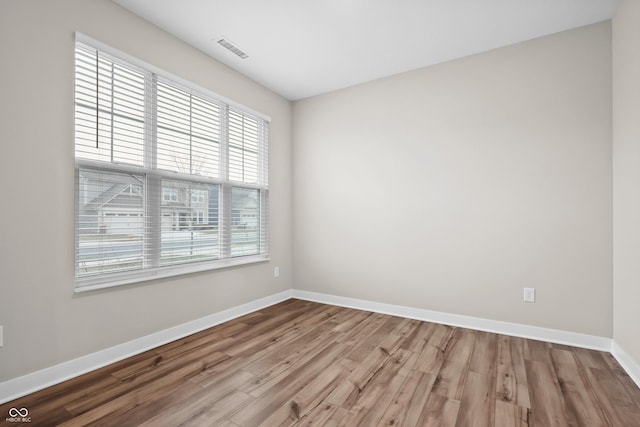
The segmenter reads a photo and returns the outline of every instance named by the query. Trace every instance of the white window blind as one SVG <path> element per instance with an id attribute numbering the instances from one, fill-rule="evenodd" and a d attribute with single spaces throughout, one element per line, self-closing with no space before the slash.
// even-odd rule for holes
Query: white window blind
<path id="1" fill-rule="evenodd" d="M 268 120 L 260 115 L 107 47 L 79 34 L 76 41 L 75 84 L 76 236 L 75 265 L 76 290 L 87 290 L 268 259 Z"/>

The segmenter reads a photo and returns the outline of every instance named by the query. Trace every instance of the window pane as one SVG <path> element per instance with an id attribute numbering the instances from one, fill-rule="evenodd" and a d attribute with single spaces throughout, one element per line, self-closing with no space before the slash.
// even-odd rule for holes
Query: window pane
<path id="1" fill-rule="evenodd" d="M 138 269 L 142 268 L 143 241 L 144 221 L 143 216 L 144 180 L 142 176 L 126 174 L 111 173 L 80 169 L 78 173 L 77 228 L 78 238 L 76 250 L 76 268 L 78 277 Z"/>
<path id="2" fill-rule="evenodd" d="M 161 128 L 159 127 L 157 131 L 158 157 L 158 168 L 171 171 L 185 174 L 189 174 L 191 161 L 190 156 L 189 139 L 189 135 L 170 129 Z"/>
<path id="3" fill-rule="evenodd" d="M 218 218 L 219 196 L 219 186 L 213 185 L 173 180 L 162 180 L 161 222 L 161 256 L 160 261 L 162 265 L 215 259 L 219 258 Z"/>
<path id="4" fill-rule="evenodd" d="M 109 162 L 127 163 L 141 166 L 143 163 L 145 115 L 145 77 L 144 73 L 117 63 L 105 55 L 100 55 L 94 50 L 81 46 L 76 47 L 75 123 L 75 138 L 76 158 L 81 158 Z"/>
<path id="5" fill-rule="evenodd" d="M 244 114 L 229 110 L 229 177 L 231 181 L 241 182 L 247 184 L 256 184 L 258 181 L 258 146 L 259 142 L 258 121 Z"/>
<path id="6" fill-rule="evenodd" d="M 231 256 L 237 256 L 259 254 L 259 227 L 260 211 L 259 190 L 232 187 L 231 240 Z"/>
<path id="7" fill-rule="evenodd" d="M 162 81 L 157 82 L 157 144 L 158 168 L 171 171 L 199 176 L 218 177 L 219 171 L 220 106 L 212 102 Z"/>

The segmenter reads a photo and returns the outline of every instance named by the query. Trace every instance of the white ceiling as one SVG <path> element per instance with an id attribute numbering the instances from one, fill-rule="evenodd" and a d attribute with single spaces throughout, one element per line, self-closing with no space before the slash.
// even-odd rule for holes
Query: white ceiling
<path id="1" fill-rule="evenodd" d="M 612 18 L 618 0 L 153 0 L 114 0 L 115 2 L 290 100 L 296 100 L 407 71 Z M 248 59 L 242 59 L 215 42 L 220 36 L 224 36 L 249 55 Z"/>

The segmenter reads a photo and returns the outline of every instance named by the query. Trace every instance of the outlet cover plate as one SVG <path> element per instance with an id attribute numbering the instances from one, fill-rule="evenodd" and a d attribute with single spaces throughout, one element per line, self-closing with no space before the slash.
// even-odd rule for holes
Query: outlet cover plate
<path id="1" fill-rule="evenodd" d="M 535 302 L 535 288 L 524 288 L 524 302 L 528 302 L 533 303 Z"/>

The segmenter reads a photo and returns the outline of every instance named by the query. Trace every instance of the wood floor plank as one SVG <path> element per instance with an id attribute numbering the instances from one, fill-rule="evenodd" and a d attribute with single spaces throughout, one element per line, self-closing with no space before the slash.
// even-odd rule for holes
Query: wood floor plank
<path id="1" fill-rule="evenodd" d="M 437 375 L 440 371 L 445 359 L 444 354 L 439 348 L 427 343 L 423 348 L 416 363 L 416 370 L 426 373 Z"/>
<path id="2" fill-rule="evenodd" d="M 165 412 L 150 419 L 140 425 L 140 427 L 158 427 L 191 426 L 216 425 L 220 421 L 242 409 L 246 405 L 254 399 L 252 397 L 240 391 L 236 390 L 221 399 L 214 402 L 204 400 L 200 400 L 196 402 L 190 401 L 189 405 L 181 406 L 179 411 Z"/>
<path id="3" fill-rule="evenodd" d="M 419 419 L 417 425 L 423 427 L 454 427 L 458 416 L 460 402 L 435 393 L 431 393 L 422 411 Z"/>
<path id="4" fill-rule="evenodd" d="M 530 417 L 530 409 L 525 407 L 515 405 L 506 401 L 500 400 L 496 401 L 495 414 L 495 420 L 494 427 L 530 427 L 529 419 Z"/>
<path id="5" fill-rule="evenodd" d="M 197 390 L 189 394 L 183 394 L 180 399 L 175 401 L 173 405 L 167 405 L 164 407 L 158 407 L 152 415 L 146 419 L 140 420 L 138 424 L 142 424 L 146 422 L 150 425 L 158 424 L 169 425 L 172 423 L 179 424 L 186 420 L 190 420 L 193 418 L 201 419 L 201 414 L 210 412 L 215 413 L 219 412 L 220 405 L 215 405 L 220 401 L 225 402 L 225 399 L 237 392 L 239 386 L 253 377 L 252 375 L 246 372 L 239 370 L 228 375 L 213 385 L 207 388 L 203 388 L 189 382 L 190 386 Z M 243 392 L 235 396 L 244 403 L 247 401 Z M 231 414 L 224 413 L 216 418 L 218 419 Z M 176 393 L 172 391 L 170 395 L 175 395 Z"/>
<path id="6" fill-rule="evenodd" d="M 110 374 L 120 369 L 130 363 L 136 363 L 141 360 L 145 360 L 156 353 L 151 350 L 112 364 L 81 376 L 31 394 L 15 401 L 0 406 L 0 415 L 7 414 L 10 407 L 28 407 L 33 419 L 39 420 L 45 425 L 56 425 L 74 416 L 64 408 L 65 404 L 76 400 L 91 393 L 98 393 L 106 388 L 119 384 L 119 380 Z M 47 419 L 46 424 L 42 420 Z"/>
<path id="7" fill-rule="evenodd" d="M 460 401 L 458 416 L 456 422 L 456 427 L 472 427 L 493 426 L 495 422 L 495 376 L 483 374 L 470 370 L 467 376 L 462 397 Z"/>
<path id="8" fill-rule="evenodd" d="M 316 312 L 323 308 L 317 307 L 309 311 L 299 310 L 288 313 L 280 314 L 271 319 L 269 319 L 249 330 L 233 337 L 238 341 L 233 345 L 226 347 L 224 353 L 234 356 L 249 351 L 254 351 L 255 348 L 264 349 L 277 343 L 283 345 L 287 342 L 295 337 L 296 333 L 299 329 L 298 322 L 310 313 L 317 314 Z"/>
<path id="9" fill-rule="evenodd" d="M 372 330 L 357 343 L 348 355 L 348 359 L 359 362 L 365 359 L 373 349 L 379 347 L 384 349 L 385 347 L 381 346 L 381 342 L 389 337 L 393 332 L 401 324 L 402 319 L 398 317 L 393 317 L 389 316 L 381 323 L 379 327 Z M 400 340 L 399 336 L 394 342 L 394 344 L 399 344 Z M 389 352 L 392 350 L 387 348 L 386 350 Z"/>
<path id="10" fill-rule="evenodd" d="M 452 327 L 447 325 L 434 324 L 432 333 L 428 339 L 428 343 L 433 346 L 440 350 L 443 354 L 445 353 L 454 333 L 455 333 L 457 328 Z"/>
<path id="11" fill-rule="evenodd" d="M 265 367 L 263 371 L 258 373 L 254 379 L 239 388 L 255 397 L 259 397 L 267 393 L 274 387 L 283 381 L 293 372 L 304 367 L 322 351 L 334 343 L 329 333 L 322 333 L 313 340 L 303 344 L 298 351 L 293 351 L 286 358 L 267 367 Z"/>
<path id="12" fill-rule="evenodd" d="M 383 416 L 387 408 L 391 403 L 393 398 L 405 382 L 410 371 L 418 356 L 406 350 L 396 350 L 379 371 L 366 386 L 361 389 L 353 405 L 350 409 L 350 413 L 342 422 L 348 426 L 375 426 Z"/>
<path id="13" fill-rule="evenodd" d="M 381 327 L 388 320 L 387 316 L 377 313 L 370 313 L 351 329 L 346 331 L 341 336 L 337 337 L 337 342 L 342 342 L 349 346 L 356 346 L 362 343 L 363 339 L 367 338 L 375 331 Z"/>
<path id="14" fill-rule="evenodd" d="M 325 420 L 323 424 L 318 424 L 324 427 L 337 427 L 343 425 L 343 421 L 350 412 L 346 409 L 341 407 L 337 407 L 335 411 L 333 411 L 329 417 Z"/>
<path id="15" fill-rule="evenodd" d="M 245 365 L 243 369 L 256 375 L 262 374 L 274 366 L 280 364 L 284 361 L 286 365 L 290 365 L 292 361 L 297 357 L 301 357 L 320 342 L 326 341 L 332 335 L 330 323 L 322 323 L 315 327 L 306 327 L 303 329 L 290 331 L 292 337 L 285 340 L 284 344 L 276 346 L 271 346 L 268 352 L 261 351 L 261 356 L 254 361 Z M 297 349 L 297 351 L 292 352 L 292 349 Z"/>
<path id="16" fill-rule="evenodd" d="M 271 340 L 268 345 L 261 346 L 246 349 L 243 353 L 237 354 L 232 358 L 202 372 L 196 377 L 191 380 L 205 387 L 209 382 L 215 381 L 217 376 L 229 370 L 234 370 L 246 367 L 256 362 L 265 357 L 269 357 L 272 352 L 285 347 L 290 349 L 291 342 L 299 333 L 299 329 L 292 329 L 287 332 L 287 337 L 276 340 Z M 272 373 L 263 373 L 254 380 L 256 385 L 260 385 L 270 380 L 276 374 Z M 309 355 L 310 351 L 301 351 L 302 356 Z M 284 363 L 286 369 L 290 368 L 286 360 Z M 312 345 L 318 345 L 315 341 Z M 248 391 L 246 388 L 242 391 Z M 275 368 L 270 371 L 277 370 Z"/>
<path id="17" fill-rule="evenodd" d="M 397 328 L 392 333 L 406 338 L 412 335 L 415 330 L 423 322 L 413 319 L 404 318 Z"/>
<path id="18" fill-rule="evenodd" d="M 105 403 L 148 385 L 161 384 L 167 376 L 173 375 L 177 369 L 183 372 L 189 372 L 189 376 L 183 376 L 182 379 L 190 378 L 200 372 L 225 360 L 225 355 L 218 353 L 206 354 L 208 353 L 189 353 L 184 357 L 177 360 L 173 363 L 161 363 L 152 370 L 136 376 L 125 379 L 121 379 L 118 383 L 98 391 L 93 392 L 66 404 L 64 406 L 68 411 L 74 414 L 82 414 Z"/>
<path id="19" fill-rule="evenodd" d="M 421 353 L 434 331 L 436 325 L 432 323 L 419 322 L 416 327 L 406 338 L 402 343 L 401 348 L 416 353 Z"/>
<path id="20" fill-rule="evenodd" d="M 435 379 L 435 377 L 413 369 L 408 373 L 408 377 L 395 396 L 378 423 L 378 427 L 389 426 L 416 426 L 421 411 L 426 402 L 429 393 Z"/>
<path id="21" fill-rule="evenodd" d="M 526 360 L 525 363 L 529 387 L 531 402 L 531 416 L 530 421 L 534 427 L 562 427 L 570 425 L 565 415 L 566 411 L 564 400 L 554 369 L 550 362 L 546 360 Z M 545 359 L 539 353 L 540 359 Z"/>
<path id="22" fill-rule="evenodd" d="M 325 400 L 329 403 L 349 409 L 354 403 L 365 388 L 380 371 L 391 357 L 389 352 L 378 347 L 369 353 L 366 359 L 359 363 L 353 362 L 357 366 L 347 377 Z"/>
<path id="23" fill-rule="evenodd" d="M 640 416 L 634 415 L 633 409 L 628 412 L 627 408 L 634 408 L 635 402 L 629 399 L 629 395 L 621 383 L 617 380 L 616 376 L 611 374 L 608 370 L 604 370 L 595 368 L 585 368 L 585 373 L 588 379 L 589 384 L 598 403 L 598 407 L 602 409 L 603 414 L 609 425 L 616 426 L 628 424 L 640 426 Z M 640 402 L 639 398 L 636 402 Z"/>
<path id="24" fill-rule="evenodd" d="M 157 394 L 155 399 L 149 399 L 143 403 L 138 404 L 127 411 L 115 411 L 107 415 L 92 423 L 92 425 L 132 427 L 141 425 L 158 414 L 167 410 L 167 408 L 171 408 L 171 412 L 176 411 L 176 408 L 181 408 L 184 401 L 202 391 L 200 387 L 186 382 L 171 389 L 171 393 L 163 393 Z"/>
<path id="25" fill-rule="evenodd" d="M 196 361 L 182 367 L 159 378 L 154 382 L 150 382 L 127 393 L 120 395 L 116 398 L 106 401 L 101 404 L 81 413 L 72 419 L 62 424 L 61 427 L 72 427 L 99 424 L 102 419 L 116 413 L 122 413 L 130 410 L 146 402 L 154 400 L 160 396 L 169 393 L 175 389 L 175 384 L 182 379 L 190 377 L 202 369 L 202 362 Z"/>
<path id="26" fill-rule="evenodd" d="M 310 412 L 306 414 L 299 420 L 292 425 L 295 426 L 325 426 L 329 425 L 329 420 L 337 411 L 347 411 L 345 409 L 334 405 L 324 403 L 313 408 Z M 344 412 L 339 420 L 331 422 L 335 425 L 347 414 Z"/>
<path id="27" fill-rule="evenodd" d="M 219 352 L 223 349 L 227 349 L 238 341 L 233 337 L 225 337 L 218 335 L 209 335 L 199 339 L 193 339 L 183 345 L 169 349 L 164 349 L 158 352 L 159 361 L 157 363 L 174 359 L 194 351 L 205 348 L 209 351 L 214 352 Z M 115 375 L 121 377 L 127 373 L 127 369 L 121 369 Z M 127 368 L 131 369 L 134 366 L 130 366 Z"/>
<path id="28" fill-rule="evenodd" d="M 566 417 L 570 425 L 591 426 L 606 426 L 607 423 L 601 409 L 588 389 L 583 378 L 584 373 L 576 360 L 572 351 L 564 350 L 559 350 L 554 348 L 551 353 L 553 364 L 561 391 L 564 398 L 566 410 Z"/>
<path id="29" fill-rule="evenodd" d="M 353 330 L 358 325 L 366 325 L 365 319 L 371 316 L 371 313 L 366 311 L 356 310 L 343 309 L 343 313 L 336 314 L 335 318 L 330 319 L 330 322 L 334 325 L 332 330 L 337 334 L 345 333 Z"/>
<path id="30" fill-rule="evenodd" d="M 609 353 L 477 331 L 300 300 L 290 299 L 140 354 L 0 406 L 0 414 L 8 414 L 10 408 L 28 408 L 34 426 L 215 426 L 232 427 L 279 426 L 469 426 L 506 427 L 603 426 L 640 427 L 640 390 Z"/>
<path id="31" fill-rule="evenodd" d="M 511 342 L 510 337 L 501 335 L 498 340 L 497 369 L 496 394 L 499 400 L 500 401 L 508 403 L 515 407 L 515 401 L 518 393 L 514 364 L 511 352 Z"/>
<path id="32" fill-rule="evenodd" d="M 302 388 L 318 375 L 330 364 L 342 354 L 346 352 L 346 345 L 339 343 L 332 343 L 326 347 L 306 364 L 292 372 L 292 375 L 288 376 L 272 387 L 270 393 L 263 395 L 246 407 L 240 412 L 229 418 L 233 422 L 240 425 L 248 425 L 253 426 L 258 425 L 273 412 L 281 406 L 289 399 L 293 398 L 296 392 Z"/>
<path id="33" fill-rule="evenodd" d="M 111 387 L 120 382 L 115 378 L 110 376 L 108 370 L 101 370 L 99 375 L 82 376 L 47 389 L 32 394 L 0 406 L 0 416 L 4 415 L 8 415 L 8 411 L 12 407 L 20 408 L 25 407 L 30 411 L 31 418 L 35 420 L 47 420 L 46 424 L 51 425 L 55 425 L 71 419 L 75 415 L 65 409 L 64 405 L 90 393 L 99 393 L 102 389 Z M 56 389 L 61 386 L 60 390 Z"/>
<path id="34" fill-rule="evenodd" d="M 449 326 L 433 324 L 430 334 L 423 347 L 416 365 L 416 369 L 426 373 L 437 375 L 440 371 L 445 358 L 445 353 L 456 329 Z"/>
<path id="35" fill-rule="evenodd" d="M 578 360 L 581 365 L 587 368 L 606 369 L 610 367 L 605 359 L 605 353 L 598 351 L 579 348 L 570 348 L 570 350 L 575 356 Z"/>
<path id="36" fill-rule="evenodd" d="M 552 344 L 536 340 L 525 340 L 524 343 L 523 356 L 525 360 L 532 361 L 537 361 L 548 362 L 550 357 L 550 353 L 552 348 Z"/>
<path id="37" fill-rule="evenodd" d="M 336 364 L 331 366 L 320 375 L 316 377 L 306 385 L 290 399 L 263 421 L 260 425 L 265 427 L 278 426 L 285 426 L 297 423 L 302 420 L 314 410 L 317 406 L 321 405 L 325 398 L 347 374 L 347 369 L 343 366 Z"/>
<path id="38" fill-rule="evenodd" d="M 500 335 L 498 339 L 496 374 L 496 394 L 499 400 L 521 407 L 530 408 L 530 400 L 526 376 L 523 353 L 523 341 L 522 339 Z"/>
<path id="39" fill-rule="evenodd" d="M 475 342 L 474 340 L 473 349 L 470 361 L 469 370 L 481 374 L 495 377 L 497 361 L 497 345 L 498 337 L 496 334 L 480 331 L 476 333 Z"/>
<path id="40" fill-rule="evenodd" d="M 267 352 L 260 352 L 259 357 L 254 357 L 245 361 L 242 369 L 255 375 L 259 381 L 255 384 L 256 387 L 281 373 L 285 370 L 290 368 L 298 359 L 302 358 L 312 351 L 311 349 L 327 341 L 331 341 L 329 329 L 315 328 L 303 335 L 298 334 L 298 337 L 285 345 L 273 347 Z"/>
<path id="41" fill-rule="evenodd" d="M 626 400 L 627 406 L 631 406 L 640 411 L 640 387 L 637 386 L 612 355 L 607 353 L 599 352 L 604 360 L 608 369 L 602 369 L 603 372 L 610 372 L 616 378 L 618 383 L 622 386 L 625 391 L 627 396 Z M 584 349 L 575 349 L 579 351 Z"/>
<path id="42" fill-rule="evenodd" d="M 469 369 L 469 363 L 475 342 L 476 332 L 460 328 L 455 330 L 451 338 L 450 342 L 446 344 L 444 358 L 444 362 L 434 384 L 432 392 L 458 401 L 461 399 L 465 383 Z"/>

